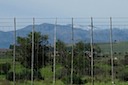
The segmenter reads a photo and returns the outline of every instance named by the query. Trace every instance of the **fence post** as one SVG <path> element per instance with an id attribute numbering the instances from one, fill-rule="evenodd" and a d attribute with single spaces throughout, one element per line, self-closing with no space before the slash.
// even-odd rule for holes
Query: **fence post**
<path id="1" fill-rule="evenodd" d="M 92 77 L 91 81 L 92 79 L 92 85 L 94 85 L 94 62 L 93 49 L 93 18 L 91 16 L 91 44 L 90 42 L 91 48 L 91 79 Z"/>
<path id="2" fill-rule="evenodd" d="M 54 30 L 54 53 L 53 66 L 53 85 L 55 85 L 56 79 L 56 35 L 57 23 L 57 18 L 56 18 Z"/>
<path id="3" fill-rule="evenodd" d="M 73 84 L 73 70 L 74 66 L 73 65 L 74 53 L 74 32 L 73 21 L 73 17 L 72 19 L 72 50 L 71 63 L 71 82 L 70 80 L 71 85 Z"/>
<path id="4" fill-rule="evenodd" d="M 13 85 L 15 85 L 15 63 L 16 51 L 16 18 L 14 18 L 14 42 L 13 55 Z"/>
<path id="5" fill-rule="evenodd" d="M 111 53 L 110 51 L 111 55 L 111 77 L 112 85 L 114 85 L 114 75 L 113 62 L 113 41 L 112 28 L 112 18 L 110 16 L 110 49 Z"/>
<path id="6" fill-rule="evenodd" d="M 33 80 L 34 72 L 33 74 L 34 64 L 34 35 L 35 23 L 35 18 L 33 18 L 33 22 L 32 33 L 32 48 L 31 61 L 31 85 L 33 85 L 33 82 L 34 78 Z"/>

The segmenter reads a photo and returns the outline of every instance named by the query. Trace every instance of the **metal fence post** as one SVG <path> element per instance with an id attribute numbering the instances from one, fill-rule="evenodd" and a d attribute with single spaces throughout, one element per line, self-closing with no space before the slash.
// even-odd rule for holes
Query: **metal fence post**
<path id="1" fill-rule="evenodd" d="M 14 18 L 14 42 L 13 55 L 13 85 L 15 85 L 15 63 L 16 51 L 16 18 Z"/>
<path id="2" fill-rule="evenodd" d="M 114 85 L 114 75 L 113 62 L 113 42 L 112 29 L 112 18 L 110 16 L 110 45 L 111 57 L 111 77 L 112 85 Z"/>
<path id="3" fill-rule="evenodd" d="M 56 77 L 56 34 L 57 22 L 57 18 L 56 18 L 54 30 L 54 53 L 53 66 L 53 85 L 55 85 Z"/>
<path id="4" fill-rule="evenodd" d="M 34 64 L 34 35 L 35 23 L 35 18 L 33 18 L 33 22 L 32 33 L 32 48 L 31 61 L 31 85 L 33 85 L 33 82 L 34 78 L 33 80 L 34 72 L 33 74 Z"/>
<path id="5" fill-rule="evenodd" d="M 72 50 L 71 63 L 71 83 L 70 81 L 71 85 L 73 84 L 73 70 L 74 66 L 73 65 L 74 53 L 74 32 L 73 21 L 73 17 L 72 20 Z"/>
<path id="6" fill-rule="evenodd" d="M 92 81 L 92 85 L 94 85 L 94 62 L 93 49 L 93 18 L 91 16 L 91 44 L 90 42 L 91 48 L 91 73 Z"/>

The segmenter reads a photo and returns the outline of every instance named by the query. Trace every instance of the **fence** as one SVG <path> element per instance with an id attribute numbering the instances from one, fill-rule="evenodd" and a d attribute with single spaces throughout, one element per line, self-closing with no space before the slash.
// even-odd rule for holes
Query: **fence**
<path id="1" fill-rule="evenodd" d="M 0 84 L 5 85 L 45 85 L 49 84 L 58 85 L 77 85 L 81 84 L 86 85 L 109 85 L 109 84 L 113 85 L 118 84 L 122 85 L 126 85 L 128 80 L 128 65 L 127 61 L 128 57 L 128 39 L 127 35 L 128 29 L 127 30 L 128 24 L 128 18 L 32 18 L 34 19 L 28 18 L 0 18 L 0 39 L 1 37 L 0 46 Z"/>

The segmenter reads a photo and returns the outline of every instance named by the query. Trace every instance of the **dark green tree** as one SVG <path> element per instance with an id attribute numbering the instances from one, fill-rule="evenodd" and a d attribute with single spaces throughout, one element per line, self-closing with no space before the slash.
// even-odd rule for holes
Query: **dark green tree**
<path id="1" fill-rule="evenodd" d="M 57 40 L 56 44 L 57 52 L 57 63 L 61 63 L 60 64 L 64 65 L 65 61 L 65 60 L 67 56 L 66 46 L 64 42 L 60 40 Z"/>
<path id="2" fill-rule="evenodd" d="M 42 67 L 42 66 L 46 66 L 46 65 L 48 61 L 48 53 L 49 49 L 48 42 L 48 36 L 46 35 L 41 35 L 41 33 L 39 32 L 34 32 L 34 69 L 36 70 Z M 16 52 L 17 50 L 19 57 L 17 59 L 22 65 L 28 68 L 31 68 L 31 64 L 32 48 L 32 33 L 31 33 L 26 37 L 17 37 L 17 45 L 16 50 L 17 48 Z"/>
<path id="3" fill-rule="evenodd" d="M 90 63 L 90 60 L 89 55 L 86 55 L 86 51 L 90 51 L 90 47 L 89 44 L 85 44 L 83 41 L 79 41 L 79 42 L 75 44 L 74 51 L 74 70 L 77 74 L 82 76 L 84 74 L 88 74 L 89 67 Z"/>

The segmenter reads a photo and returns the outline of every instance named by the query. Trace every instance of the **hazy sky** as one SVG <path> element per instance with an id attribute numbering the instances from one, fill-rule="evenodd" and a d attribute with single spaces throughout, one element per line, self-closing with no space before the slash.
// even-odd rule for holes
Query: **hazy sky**
<path id="1" fill-rule="evenodd" d="M 0 0 L 0 18 L 7 18 L 18 17 L 23 18 L 30 17 L 28 18 L 35 17 L 43 17 L 41 18 L 48 17 L 58 17 L 62 18 L 76 17 L 92 17 L 90 16 L 97 17 L 128 17 L 128 0 Z"/>

